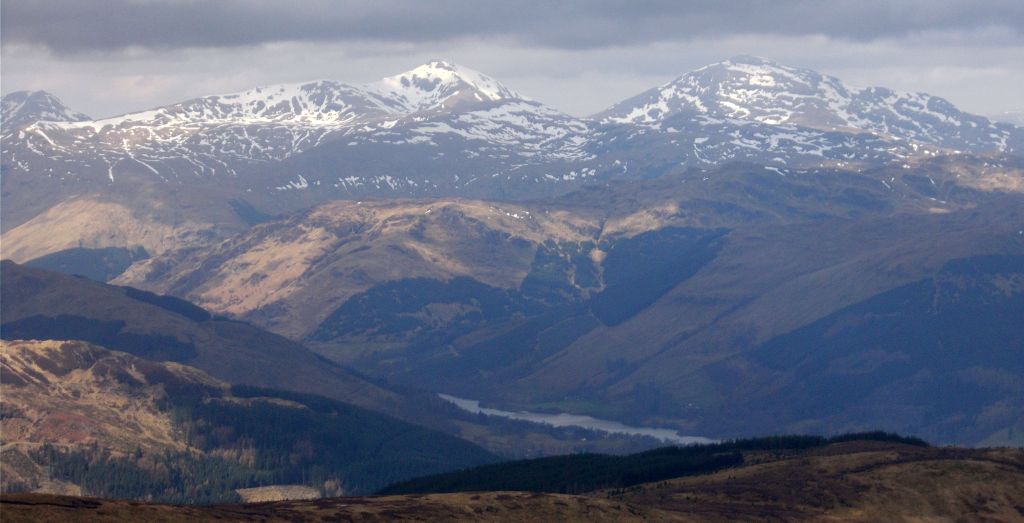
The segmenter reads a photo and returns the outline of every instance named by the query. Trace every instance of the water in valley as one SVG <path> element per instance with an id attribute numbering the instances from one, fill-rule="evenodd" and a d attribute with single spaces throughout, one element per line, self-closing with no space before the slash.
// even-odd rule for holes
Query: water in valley
<path id="1" fill-rule="evenodd" d="M 441 398 L 454 404 L 460 408 L 469 412 L 502 417 L 559 427 L 575 427 L 615 434 L 620 434 L 638 436 L 648 436 L 665 442 L 682 445 L 712 443 L 716 441 L 705 437 L 681 435 L 676 430 L 665 428 L 639 427 L 626 425 L 619 422 L 594 418 L 589 416 L 564 413 L 552 414 L 538 413 L 523 411 L 514 412 L 490 408 L 481 407 L 479 401 L 460 398 L 445 394 L 437 394 Z"/>

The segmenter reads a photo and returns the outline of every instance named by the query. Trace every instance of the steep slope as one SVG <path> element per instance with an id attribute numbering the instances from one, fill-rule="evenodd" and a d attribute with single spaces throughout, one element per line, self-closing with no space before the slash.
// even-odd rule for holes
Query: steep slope
<path id="1" fill-rule="evenodd" d="M 67 158 L 82 150 L 92 150 L 92 163 L 102 164 L 107 178 L 113 183 L 119 172 L 118 162 L 135 163 L 134 167 L 124 165 L 124 172 L 133 172 L 140 168 L 168 181 L 187 176 L 214 177 L 238 174 L 233 167 L 281 159 L 313 147 L 332 131 L 369 124 L 406 117 L 416 113 L 450 109 L 463 103 L 475 103 L 521 97 L 492 79 L 474 71 L 440 61 L 434 61 L 402 74 L 363 86 L 327 81 L 259 87 L 244 92 L 208 96 L 146 111 L 98 120 L 65 119 L 39 124 L 24 130 L 24 140 L 38 147 L 48 147 L 54 155 Z M 70 178 L 83 177 L 86 172 L 75 172 Z"/>
<path id="2" fill-rule="evenodd" d="M 217 311 L 243 317 L 296 338 L 307 336 L 335 309 L 349 299 L 382 283 L 417 278 L 445 281 L 464 276 L 495 289 L 517 290 L 547 281 L 534 278 L 551 277 L 550 286 L 564 279 L 568 296 L 585 297 L 602 289 L 602 259 L 614 242 L 667 227 L 686 227 L 711 230 L 835 218 L 858 218 L 895 212 L 930 213 L 975 207 L 992 192 L 1022 190 L 1020 168 L 1011 161 L 995 164 L 988 158 L 965 158 L 951 162 L 935 160 L 916 165 L 914 169 L 886 169 L 865 174 L 838 170 L 782 171 L 753 166 L 697 171 L 648 182 L 625 183 L 582 191 L 557 200 L 516 204 L 461 200 L 337 201 L 255 227 L 244 234 L 210 248 L 177 251 L 137 264 L 117 281 L 184 297 Z"/>
<path id="3" fill-rule="evenodd" d="M 961 112 L 946 100 L 922 93 L 899 93 L 883 87 L 853 88 L 832 77 L 809 70 L 784 66 L 761 58 L 742 56 L 704 67 L 624 101 L 595 116 L 597 133 L 588 147 L 611 169 L 616 165 L 639 176 L 656 176 L 691 166 L 714 166 L 738 160 L 791 168 L 831 166 L 861 170 L 917 158 L 960 152 L 1020 154 L 1024 149 L 1024 129 Z"/>
<path id="4" fill-rule="evenodd" d="M 639 423 L 674 419 L 686 432 L 713 436 L 748 435 L 761 431 L 814 430 L 826 432 L 863 429 L 866 425 L 916 434 L 944 442 L 977 443 L 1010 425 L 1020 402 L 1020 385 L 1009 381 L 1004 388 L 985 389 L 965 375 L 957 379 L 963 395 L 939 395 L 933 391 L 949 380 L 924 376 L 950 376 L 941 363 L 951 358 L 977 370 L 1002 368 L 1004 354 L 1022 334 L 1020 324 L 968 305 L 979 300 L 1001 311 L 1017 311 L 1015 284 L 992 283 L 1019 276 L 993 276 L 981 272 L 964 276 L 962 303 L 943 294 L 936 295 L 935 309 L 921 309 L 918 301 L 898 302 L 860 316 L 844 311 L 877 301 L 884 304 L 887 291 L 949 278 L 942 266 L 953 260 L 988 254 L 1024 255 L 1019 232 L 1021 201 L 1015 198 L 984 211 L 849 223 L 835 222 L 733 232 L 724 248 L 699 273 L 675 286 L 649 306 L 619 325 L 595 326 L 519 376 L 517 386 L 493 398 L 501 405 L 603 413 Z M 816 341 L 802 337 L 800 329 L 834 313 L 830 324 L 839 331 L 846 321 L 864 325 L 848 332 L 866 346 L 850 351 L 836 347 L 826 364 L 818 350 L 838 340 L 833 331 Z M 942 323 L 947 311 L 957 317 L 980 315 L 984 324 L 964 324 L 960 334 L 937 329 L 931 338 L 918 338 L 920 325 Z M 897 314 L 903 321 L 875 325 L 866 319 L 876 314 Z M 477 398 L 488 386 L 481 384 L 458 393 Z M 801 372 L 792 366 L 804 358 L 817 363 Z M 955 412 L 967 423 L 945 420 L 939 412 Z M 757 348 L 789 333 L 774 344 L 779 351 Z M 976 349 L 969 339 L 986 340 L 986 349 Z M 870 336 L 871 331 L 891 339 L 888 345 Z M 480 346 L 503 346 L 491 339 Z M 757 350 L 756 360 L 745 356 Z"/>
<path id="5" fill-rule="evenodd" d="M 496 80 L 474 70 L 440 60 L 432 60 L 427 63 L 411 70 L 363 87 L 368 91 L 377 94 L 394 106 L 400 107 L 406 114 L 422 111 L 449 109 L 464 103 L 472 104 L 485 101 L 495 101 L 507 99 L 524 99 L 521 95 L 506 87 Z"/>
<path id="6" fill-rule="evenodd" d="M 302 178 L 292 178 L 278 187 L 274 198 L 315 199 L 396 196 L 472 196 L 489 198 L 516 199 L 564 190 L 561 186 L 570 186 L 597 175 L 595 154 L 585 148 L 591 132 L 586 123 L 536 102 L 518 98 L 458 104 L 449 110 L 422 113 L 372 128 L 347 129 L 337 133 L 337 137 L 303 154 L 290 157 L 279 165 L 267 166 L 265 170 L 302 173 Z"/>
<path id="7" fill-rule="evenodd" d="M 68 248 L 143 247 L 151 253 L 162 252 L 170 241 L 179 247 L 200 246 L 231 235 L 262 218 L 307 207 L 325 200 L 373 195 L 504 194 L 511 196 L 542 192 L 543 181 L 581 178 L 593 172 L 573 164 L 590 157 L 582 148 L 589 130 L 584 122 L 525 98 L 481 73 L 439 60 L 365 86 L 329 81 L 265 87 L 232 94 L 208 96 L 152 110 L 99 120 L 32 123 L 5 130 L 2 168 L 5 257 L 21 262 Z M 102 213 L 86 216 L 83 207 L 117 206 L 118 220 L 103 219 Z"/>
<path id="8" fill-rule="evenodd" d="M 225 502 L 238 499 L 236 489 L 276 483 L 303 484 L 317 492 L 369 492 L 398 479 L 494 461 L 494 457 L 467 442 L 327 398 L 229 385 L 193 368 L 171 363 L 160 363 L 76 341 L 0 341 L 2 350 L 4 462 L 4 491 L 28 489 L 53 480 L 79 486 L 86 495 L 107 496 L 128 494 L 132 497 L 191 502 Z M 88 471 L 74 467 L 83 458 L 91 463 Z"/>
<path id="9" fill-rule="evenodd" d="M 4 206 L 40 212 L 22 224 L 4 223 L 11 228 L 3 231 L 3 258 L 21 263 L 50 254 L 77 248 L 100 249 L 110 247 L 133 249 L 141 248 L 152 254 L 189 246 L 205 246 L 246 229 L 255 221 L 266 218 L 253 210 L 244 200 L 233 198 L 229 192 L 213 190 L 197 192 L 178 188 L 165 189 L 151 185 L 132 185 L 101 194 L 74 195 L 54 204 L 45 197 L 37 200 L 4 197 Z M 26 186 L 26 191 L 46 188 Z"/>
<path id="10" fill-rule="evenodd" d="M 2 420 L 5 447 L 22 444 L 67 446 L 94 444 L 124 456 L 138 448 L 148 451 L 184 451 L 187 447 L 175 425 L 170 412 L 159 404 L 169 394 L 188 389 L 225 391 L 227 385 L 196 369 L 172 363 L 159 363 L 77 341 L 32 340 L 0 341 L 2 350 L 3 406 L 5 414 Z"/>
<path id="11" fill-rule="evenodd" d="M 926 434 L 940 440 L 974 444 L 997 441 L 1001 434 L 1012 435 L 1024 418 L 1024 386 L 1017 377 L 1024 373 L 1021 354 L 1024 349 L 1024 254 L 996 256 L 979 256 L 949 261 L 934 276 L 892 289 L 840 310 L 810 324 L 766 341 L 748 354 L 722 363 L 713 371 L 726 375 L 741 367 L 746 384 L 735 386 L 725 401 L 745 424 L 760 426 L 770 417 L 783 426 L 798 426 L 831 432 L 869 426 Z M 1014 444 L 1009 437 L 1001 443 Z"/>

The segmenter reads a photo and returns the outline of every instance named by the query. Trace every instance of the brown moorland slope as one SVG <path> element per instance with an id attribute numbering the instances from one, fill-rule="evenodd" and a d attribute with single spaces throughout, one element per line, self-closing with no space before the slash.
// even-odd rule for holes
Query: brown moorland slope
<path id="1" fill-rule="evenodd" d="M 12 495 L 1 498 L 5 521 L 119 521 L 144 519 L 154 521 L 321 521 L 327 519 L 342 521 L 755 521 L 928 521 L 1020 521 L 1024 516 L 1024 451 L 1013 449 L 928 448 L 880 442 L 852 441 L 785 456 L 755 453 L 747 457 L 750 464 L 709 475 L 681 478 L 615 491 L 602 491 L 580 496 L 514 492 L 500 492 L 345 498 L 207 507 L 186 507 L 43 495 Z"/>
<path id="2" fill-rule="evenodd" d="M 703 229 L 764 227 L 816 221 L 912 214 L 944 213 L 975 208 L 994 194 L 1019 192 L 1020 167 L 1014 164 L 995 169 L 988 158 L 964 158 L 955 161 L 923 160 L 912 169 L 890 168 L 864 173 L 828 169 L 792 172 L 785 177 L 759 166 L 735 164 L 712 171 L 591 187 L 554 200 L 516 203 L 458 199 L 334 201 L 253 227 L 222 242 L 182 243 L 183 248 L 137 264 L 115 281 L 153 291 L 184 297 L 210 310 L 243 318 L 291 338 L 306 338 L 336 308 L 354 295 L 385 282 L 417 277 L 444 280 L 464 276 L 501 289 L 517 289 L 529 274 L 538 252 L 546 244 L 561 257 L 577 254 L 592 257 L 600 281 L 602 252 L 592 250 L 599 243 L 670 227 L 690 227 Z M 586 293 L 588 286 L 574 278 L 571 284 Z"/>
<path id="3" fill-rule="evenodd" d="M 56 492 L 180 503 L 231 503 L 256 495 L 266 499 L 309 499 L 325 492 L 365 494 L 402 479 L 492 462 L 495 457 L 468 442 L 327 398 L 249 387 L 235 387 L 194 368 L 171 362 L 156 362 L 79 341 L 29 340 L 0 342 L 0 492 Z"/>
<path id="4" fill-rule="evenodd" d="M 159 402 L 167 397 L 168 388 L 189 386 L 200 390 L 209 389 L 226 393 L 229 386 L 194 368 L 170 362 L 159 363 L 108 350 L 79 341 L 32 340 L 8 341 L 0 341 L 0 379 L 2 383 L 4 416 L 0 420 L 5 447 L 13 442 L 63 445 L 96 444 L 122 454 L 136 450 L 184 450 L 186 446 L 181 434 L 176 434 L 170 413 L 160 408 Z"/>

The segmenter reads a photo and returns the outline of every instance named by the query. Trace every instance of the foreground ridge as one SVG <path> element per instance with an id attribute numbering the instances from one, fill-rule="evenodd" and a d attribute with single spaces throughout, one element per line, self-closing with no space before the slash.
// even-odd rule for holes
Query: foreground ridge
<path id="1" fill-rule="evenodd" d="M 208 507 L 184 507 L 33 494 L 6 495 L 1 499 L 6 521 L 56 520 L 75 521 L 121 520 L 147 518 L 167 521 L 210 520 L 317 521 L 327 516 L 351 521 L 390 520 L 506 521 L 513 520 L 613 521 L 647 521 L 816 520 L 824 518 L 857 521 L 918 517 L 943 519 L 985 516 L 994 521 L 1013 521 L 1024 515 L 1024 452 L 1017 449 L 988 449 L 936 448 L 879 441 L 852 440 L 801 451 L 765 450 L 744 452 L 749 464 L 708 475 L 670 479 L 623 489 L 594 491 L 583 495 L 547 494 L 519 492 L 489 492 L 346 498 Z"/>

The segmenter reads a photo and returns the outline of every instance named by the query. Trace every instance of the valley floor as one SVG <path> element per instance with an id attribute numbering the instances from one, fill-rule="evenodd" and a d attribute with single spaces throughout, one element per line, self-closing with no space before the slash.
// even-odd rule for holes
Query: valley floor
<path id="1" fill-rule="evenodd" d="M 176 506 L 39 494 L 3 495 L 0 509 L 4 522 L 33 521 L 188 521 L 209 520 L 232 521 L 771 521 L 786 520 L 900 521 L 915 520 L 944 521 L 1021 521 L 1024 517 L 1024 451 L 1017 449 L 926 448 L 882 442 L 853 441 L 796 453 L 752 452 L 745 456 L 746 465 L 703 476 L 695 476 L 576 496 L 517 492 L 495 492 L 340 498 L 217 506 Z"/>

